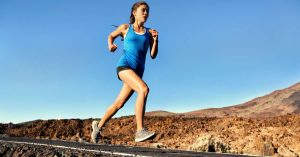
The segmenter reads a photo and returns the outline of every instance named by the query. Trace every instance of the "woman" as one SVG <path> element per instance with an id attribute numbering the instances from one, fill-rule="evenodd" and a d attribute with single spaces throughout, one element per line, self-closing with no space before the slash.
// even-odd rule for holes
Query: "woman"
<path id="1" fill-rule="evenodd" d="M 130 20 L 130 24 L 122 24 L 114 31 L 108 36 L 108 45 L 109 51 L 114 52 L 118 47 L 113 43 L 115 39 L 119 36 L 124 37 L 124 50 L 122 55 L 117 65 L 117 75 L 120 80 L 123 81 L 123 86 L 119 94 L 114 103 L 110 106 L 100 122 L 94 120 L 92 124 L 93 131 L 91 136 L 94 143 L 98 143 L 98 136 L 100 132 L 103 125 L 124 105 L 134 92 L 138 94 L 135 107 L 136 121 L 137 128 L 135 138 L 135 142 L 140 142 L 148 139 L 154 136 L 155 132 L 148 131 L 144 126 L 144 117 L 147 98 L 149 91 L 149 89 L 147 85 L 142 79 L 145 67 L 145 61 L 148 48 L 150 48 L 150 55 L 153 60 L 156 57 L 158 52 L 158 33 L 156 30 L 147 28 L 144 25 L 148 18 L 149 14 L 149 5 L 143 1 L 139 1 L 132 6 Z"/>

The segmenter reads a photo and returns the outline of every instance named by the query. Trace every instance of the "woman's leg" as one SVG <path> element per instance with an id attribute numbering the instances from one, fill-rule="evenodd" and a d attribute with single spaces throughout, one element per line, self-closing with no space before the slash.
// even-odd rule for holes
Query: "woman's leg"
<path id="1" fill-rule="evenodd" d="M 123 83 L 123 86 L 118 96 L 112 105 L 108 108 L 106 112 L 100 121 L 98 125 L 99 129 L 100 128 L 114 115 L 120 108 L 122 108 L 127 101 L 131 96 L 133 94 L 133 90 L 125 83 Z"/>
<path id="2" fill-rule="evenodd" d="M 119 71 L 119 76 L 121 80 L 125 83 L 132 89 L 138 93 L 137 99 L 135 107 L 136 118 L 137 126 L 137 131 L 141 130 L 144 126 L 143 119 L 145 111 L 146 102 L 149 91 L 149 89 L 145 82 L 132 70 L 131 69 L 127 69 L 120 72 Z"/>

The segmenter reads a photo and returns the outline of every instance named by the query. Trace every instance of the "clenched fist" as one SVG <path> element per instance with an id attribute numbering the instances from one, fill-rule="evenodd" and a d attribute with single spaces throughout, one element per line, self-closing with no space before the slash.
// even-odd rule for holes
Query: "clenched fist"
<path id="1" fill-rule="evenodd" d="M 108 48 L 110 52 L 114 52 L 117 48 L 117 45 L 113 44 L 110 44 L 108 47 Z"/>

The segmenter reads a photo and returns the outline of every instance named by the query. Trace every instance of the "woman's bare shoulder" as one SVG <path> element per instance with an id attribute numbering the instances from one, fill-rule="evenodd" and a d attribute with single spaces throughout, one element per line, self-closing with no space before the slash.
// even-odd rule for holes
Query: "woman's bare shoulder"
<path id="1" fill-rule="evenodd" d="M 128 29 L 129 25 L 130 24 L 121 24 L 119 27 L 124 30 Z"/>

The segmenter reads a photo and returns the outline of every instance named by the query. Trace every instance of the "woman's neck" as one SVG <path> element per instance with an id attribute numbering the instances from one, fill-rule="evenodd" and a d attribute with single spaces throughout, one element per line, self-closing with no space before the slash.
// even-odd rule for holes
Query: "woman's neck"
<path id="1" fill-rule="evenodd" d="M 139 30 L 143 30 L 144 28 L 144 23 L 138 22 L 140 21 L 135 21 L 133 25 L 135 25 L 133 26 Z"/>

